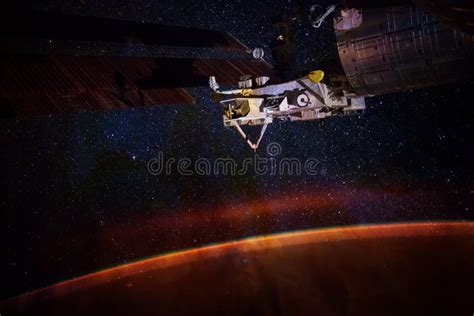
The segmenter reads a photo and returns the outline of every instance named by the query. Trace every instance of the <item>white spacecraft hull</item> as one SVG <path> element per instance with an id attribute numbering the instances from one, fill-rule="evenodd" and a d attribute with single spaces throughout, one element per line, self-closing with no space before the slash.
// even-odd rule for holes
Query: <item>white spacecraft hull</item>
<path id="1" fill-rule="evenodd" d="M 284 83 L 253 88 L 251 79 L 246 78 L 239 83 L 240 89 L 220 91 L 215 78 L 211 77 L 210 82 L 211 87 L 219 97 L 224 109 L 223 122 L 226 127 L 235 127 L 253 149 L 257 149 L 266 127 L 276 119 L 290 121 L 319 120 L 330 116 L 354 113 L 365 109 L 365 101 L 363 97 L 355 97 L 348 95 L 340 97 L 334 96 L 330 88 L 323 83 L 313 81 L 306 77 Z M 264 125 L 258 141 L 254 143 L 247 138 L 246 134 L 240 126 Z M 256 82 L 263 82 L 257 78 Z"/>

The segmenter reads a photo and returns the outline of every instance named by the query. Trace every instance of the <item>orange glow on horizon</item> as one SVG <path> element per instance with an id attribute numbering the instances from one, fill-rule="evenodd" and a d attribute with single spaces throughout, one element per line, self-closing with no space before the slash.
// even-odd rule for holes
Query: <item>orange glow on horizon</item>
<path id="1" fill-rule="evenodd" d="M 419 223 L 403 223 L 340 227 L 281 233 L 265 236 L 254 237 L 171 253 L 165 254 L 107 269 L 86 275 L 27 293 L 16 298 L 20 302 L 26 302 L 32 299 L 45 298 L 53 296 L 64 295 L 76 290 L 105 283 L 111 280 L 123 280 L 127 286 L 127 277 L 169 267 L 201 260 L 215 258 L 231 254 L 246 254 L 264 249 L 282 248 L 310 243 L 323 243 L 331 241 L 351 240 L 356 239 L 401 237 L 442 235 L 441 236 L 455 235 L 460 233 L 474 236 L 474 222 L 421 222 Z"/>

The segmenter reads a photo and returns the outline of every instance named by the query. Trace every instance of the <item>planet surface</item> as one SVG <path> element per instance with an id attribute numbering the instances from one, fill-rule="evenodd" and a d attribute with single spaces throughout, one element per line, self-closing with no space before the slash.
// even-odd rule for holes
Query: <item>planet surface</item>
<path id="1" fill-rule="evenodd" d="M 439 222 L 372 225 L 301 231 L 246 239 L 163 255 L 101 271 L 60 283 L 0 303 L 0 315 L 93 315 L 97 314 L 118 315 L 137 315 L 141 314 L 168 315 L 184 314 L 193 315 L 444 315 L 472 315 L 474 311 L 474 222 Z"/>

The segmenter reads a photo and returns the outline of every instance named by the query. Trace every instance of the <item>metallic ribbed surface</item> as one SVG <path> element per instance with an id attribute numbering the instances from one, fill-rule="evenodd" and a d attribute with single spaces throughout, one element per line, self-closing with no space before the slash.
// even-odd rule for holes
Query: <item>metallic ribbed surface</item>
<path id="1" fill-rule="evenodd" d="M 161 76 L 159 65 L 166 64 L 166 60 L 157 61 L 151 58 L 118 57 L 102 56 L 76 56 L 4 55 L 0 61 L 0 103 L 3 117 L 25 117 L 58 113 L 78 111 L 110 110 L 131 107 L 151 106 L 162 104 L 172 104 L 191 103 L 194 98 L 184 89 L 187 85 L 163 86 L 158 83 L 145 86 L 140 83 L 157 77 L 167 81 L 167 72 Z M 208 76 L 214 75 L 220 83 L 227 85 L 235 84 L 241 75 L 268 75 L 272 69 L 266 62 L 247 60 L 221 60 L 197 59 L 192 61 L 191 73 L 183 73 L 178 76 L 199 76 L 199 81 L 191 85 L 206 85 Z"/>
<path id="2" fill-rule="evenodd" d="M 408 6 L 394 8 L 362 10 L 363 22 L 358 28 L 337 32 L 338 49 L 341 62 L 350 84 L 356 93 L 363 95 L 380 94 L 432 86 L 466 80 L 472 77 L 474 50 L 474 36 L 457 31 L 438 22 L 427 13 L 420 9 Z"/>
<path id="3" fill-rule="evenodd" d="M 14 116 L 23 117 L 76 111 L 93 110 L 107 110 L 170 103 L 188 103 L 193 100 L 190 94 L 183 88 L 170 88 L 140 89 L 137 84 L 141 78 L 150 76 L 154 61 L 146 58 L 110 57 L 41 56 L 35 55 L 2 56 L 0 63 L 0 100 L 2 107 L 3 116 Z"/>
<path id="4" fill-rule="evenodd" d="M 442 22 L 452 26 L 462 31 L 473 34 L 474 32 L 474 1 L 470 0 L 412 0 L 416 5 L 425 9 L 435 16 L 438 19 Z"/>
<path id="5" fill-rule="evenodd" d="M 272 67 L 263 61 L 251 61 L 251 50 L 231 35 L 223 32 L 135 22 L 83 16 L 72 16 L 47 12 L 13 11 L 1 12 L 3 29 L 0 35 L 16 45 L 0 50 L 0 117 L 25 117 L 77 111 L 95 111 L 169 104 L 191 104 L 194 98 L 186 91 L 185 87 L 207 86 L 209 76 L 215 76 L 219 82 L 225 85 L 236 84 L 242 75 L 271 75 Z M 128 45 L 131 38 L 134 45 Z"/>

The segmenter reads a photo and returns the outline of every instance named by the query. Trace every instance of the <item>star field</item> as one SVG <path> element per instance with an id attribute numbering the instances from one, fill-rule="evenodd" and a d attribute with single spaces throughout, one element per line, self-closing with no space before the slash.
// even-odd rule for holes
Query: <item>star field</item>
<path id="1" fill-rule="evenodd" d="M 3 278 L 16 286 L 2 287 L 2 298 L 106 267 L 165 252 L 249 236 L 309 228 L 382 222 L 433 220 L 473 220 L 473 168 L 472 115 L 469 110 L 474 92 L 472 81 L 464 84 L 381 96 L 368 99 L 366 112 L 358 116 L 330 118 L 322 122 L 285 123 L 277 122 L 270 126 L 262 143 L 262 156 L 268 143 L 277 142 L 283 147 L 279 158 L 318 159 L 320 171 L 316 176 L 258 175 L 251 171 L 241 176 L 215 175 L 211 176 L 151 175 L 145 166 L 161 150 L 167 157 L 197 159 L 232 158 L 238 162 L 255 155 L 235 131 L 223 127 L 220 108 L 209 99 L 210 92 L 207 87 L 189 89 L 197 102 L 191 105 L 171 105 L 98 113 L 81 113 L 5 122 L 0 127 L 3 173 L 1 181 L 5 196 L 0 203 L 2 210 L 2 231 L 8 241 L 4 249 L 7 260 Z M 37 4 L 43 8 L 60 8 L 63 12 L 111 17 L 202 28 L 229 32 L 249 47 L 262 47 L 271 63 L 269 44 L 274 33 L 270 18 L 289 9 L 288 1 L 249 2 L 221 1 L 142 1 L 60 1 Z M 316 31 L 302 20 L 297 27 L 298 71 L 316 70 L 322 61 L 336 56 L 335 39 L 328 24 Z M 135 54 L 135 46 L 126 54 Z"/>

